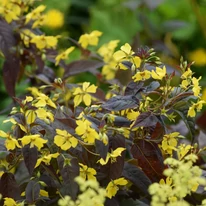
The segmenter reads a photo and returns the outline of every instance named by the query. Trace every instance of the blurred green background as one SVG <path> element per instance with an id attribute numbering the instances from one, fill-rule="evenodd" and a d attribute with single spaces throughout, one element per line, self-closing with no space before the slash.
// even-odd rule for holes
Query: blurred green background
<path id="1" fill-rule="evenodd" d="M 127 42 L 132 45 L 134 51 L 141 46 L 148 46 L 154 48 L 160 57 L 163 63 L 172 68 L 179 64 L 179 59 L 182 56 L 189 61 L 194 61 L 196 62 L 192 69 L 198 77 L 200 74 L 202 77 L 201 83 L 203 87 L 203 99 L 206 99 L 206 66 L 206 0 L 60 0 L 44 0 L 36 3 L 46 5 L 47 22 L 43 29 L 47 34 L 54 35 L 60 34 L 65 37 L 69 36 L 77 41 L 81 34 L 95 30 L 103 31 L 103 35 L 100 39 L 100 45 L 111 40 L 120 40 L 119 46 Z M 4 119 L 9 110 L 5 109 L 11 101 L 6 92 L 1 78 L 0 90 L 1 100 L 0 109 L 1 113 L 0 118 Z M 24 80 L 17 85 L 17 94 L 22 94 L 28 85 Z M 64 48 L 65 46 L 69 45 L 69 41 L 61 42 L 60 47 Z M 0 63 L 2 66 L 2 59 Z"/>

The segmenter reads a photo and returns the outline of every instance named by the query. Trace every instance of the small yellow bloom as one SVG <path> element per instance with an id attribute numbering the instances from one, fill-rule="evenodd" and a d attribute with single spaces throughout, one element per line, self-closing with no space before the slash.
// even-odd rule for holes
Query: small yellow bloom
<path id="1" fill-rule="evenodd" d="M 21 140 L 23 146 L 28 145 L 26 144 L 30 144 L 30 148 L 34 147 L 35 145 L 38 149 L 39 151 L 48 140 L 45 140 L 42 138 L 41 137 L 39 134 L 34 134 L 36 135 L 27 135 L 19 139 L 20 140 Z"/>
<path id="2" fill-rule="evenodd" d="M 166 73 L 166 69 L 165 65 L 162 69 L 158 67 L 156 67 L 156 73 L 153 69 L 152 72 L 151 74 L 153 79 L 161 80 L 165 77 Z"/>
<path id="3" fill-rule="evenodd" d="M 116 195 L 117 191 L 119 190 L 119 186 L 123 186 L 127 185 L 128 181 L 124 178 L 118 178 L 120 179 L 112 180 L 110 181 L 106 188 L 106 196 L 111 199 L 112 197 Z"/>
<path id="4" fill-rule="evenodd" d="M 169 134 L 164 135 L 162 142 L 162 149 L 168 154 L 172 155 L 173 150 L 175 150 L 175 148 L 177 145 L 177 139 L 176 139 L 179 135 L 179 133 L 178 132 L 174 132 Z"/>
<path id="5" fill-rule="evenodd" d="M 17 203 L 14 199 L 6 197 L 5 199 L 4 197 L 4 205 L 2 206 L 22 206 L 25 204 L 21 203 Z"/>
<path id="6" fill-rule="evenodd" d="M 75 95 L 74 100 L 74 107 L 78 106 L 82 101 L 84 102 L 86 106 L 90 106 L 91 104 L 92 97 L 91 96 L 89 93 L 95 93 L 97 88 L 95 85 L 90 85 L 90 83 L 88 82 L 84 82 L 81 89 L 80 87 L 79 87 L 74 90 L 73 95 Z"/>
<path id="7" fill-rule="evenodd" d="M 61 28 L 64 24 L 64 14 L 60 11 L 56 9 L 52 9 L 48 11 L 45 15 L 46 15 L 46 19 L 44 23 L 44 25 L 53 29 Z"/>
<path id="8" fill-rule="evenodd" d="M 91 126 L 91 122 L 90 122 L 87 120 L 77 120 L 76 122 L 78 126 L 77 126 L 75 130 L 76 134 L 80 135 L 84 142 L 92 144 L 94 144 L 95 140 L 95 139 L 99 139 L 99 135 L 98 134 Z"/>
<path id="9" fill-rule="evenodd" d="M 68 58 L 68 55 L 76 48 L 73 46 L 69 48 L 65 51 L 56 56 L 55 61 L 55 65 L 58 65 L 61 59 L 62 61 L 64 58 L 64 60 Z"/>
<path id="10" fill-rule="evenodd" d="M 26 19 L 25 23 L 27 24 L 29 21 L 38 19 L 41 15 L 41 13 L 45 10 L 46 6 L 42 5 L 39 6 L 35 9 L 31 11 L 31 12 L 26 15 Z"/>
<path id="11" fill-rule="evenodd" d="M 78 141 L 75 137 L 70 134 L 65 130 L 56 129 L 56 133 L 58 134 L 54 137 L 54 143 L 63 150 L 67 150 L 71 148 L 71 147 L 75 148 L 77 146 L 78 142 Z"/>
<path id="12" fill-rule="evenodd" d="M 96 180 L 96 179 L 95 175 L 97 174 L 96 170 L 93 168 L 88 167 L 88 166 L 81 163 L 79 163 L 80 167 L 80 176 L 85 180 Z"/>
<path id="13" fill-rule="evenodd" d="M 128 112 L 127 113 L 127 117 L 128 119 L 133 121 L 137 119 L 137 117 L 141 114 L 139 113 L 141 112 L 132 110 Z"/>
<path id="14" fill-rule="evenodd" d="M 85 34 L 81 35 L 78 42 L 80 43 L 83 48 L 87 48 L 89 46 L 87 45 L 97 46 L 99 39 L 99 38 L 102 34 L 102 32 L 96 30 L 94 31 L 93 31 L 89 34 Z"/>
<path id="15" fill-rule="evenodd" d="M 97 161 L 102 165 L 106 165 L 108 163 L 109 159 L 111 159 L 111 163 L 116 162 L 116 158 L 119 156 L 121 156 L 121 153 L 125 150 L 127 149 L 120 147 L 118 148 L 114 150 L 113 149 L 111 153 L 108 152 L 106 158 L 106 159 L 105 161 L 102 157 L 100 160 Z"/>
<path id="16" fill-rule="evenodd" d="M 132 50 L 131 46 L 127 43 L 125 45 L 121 46 L 120 50 L 115 52 L 113 56 L 116 61 L 119 61 L 127 58 L 132 56 L 134 53 Z"/>
<path id="17" fill-rule="evenodd" d="M 20 148 L 22 147 L 20 146 L 17 140 L 10 135 L 1 130 L 0 131 L 0 137 L 6 138 L 5 142 L 5 146 L 7 149 L 8 150 L 13 150 L 17 147 Z"/>
<path id="18" fill-rule="evenodd" d="M 150 78 L 151 74 L 151 72 L 147 70 L 145 70 L 141 72 L 138 72 L 131 78 L 134 79 L 134 82 L 145 80 Z"/>
<path id="19" fill-rule="evenodd" d="M 35 168 L 38 167 L 41 163 L 42 162 L 43 162 L 47 165 L 49 165 L 52 158 L 57 158 L 59 155 L 59 153 L 56 153 L 52 154 L 43 154 L 40 158 L 39 157 L 35 166 Z"/>
<path id="20" fill-rule="evenodd" d="M 194 92 L 194 96 L 197 96 L 198 97 L 200 93 L 201 87 L 199 86 L 199 82 L 201 78 L 200 76 L 198 79 L 194 77 L 192 79 L 193 86 L 192 91 Z"/>
<path id="21" fill-rule="evenodd" d="M 188 68 L 181 76 L 182 79 L 191 79 L 193 73 L 192 72 L 190 68 Z"/>
<path id="22" fill-rule="evenodd" d="M 204 103 L 205 105 L 206 102 L 203 100 L 201 100 L 196 103 L 193 103 L 190 107 L 188 111 L 188 112 L 187 116 L 194 117 L 195 117 L 196 113 L 195 109 L 196 110 L 197 110 L 198 113 L 202 108 Z"/>
<path id="23" fill-rule="evenodd" d="M 48 48 L 55 48 L 57 44 L 59 36 L 49 36 L 41 35 L 37 35 L 33 37 L 32 38 L 30 42 L 35 44 L 37 48 L 41 50 L 41 49 Z"/>

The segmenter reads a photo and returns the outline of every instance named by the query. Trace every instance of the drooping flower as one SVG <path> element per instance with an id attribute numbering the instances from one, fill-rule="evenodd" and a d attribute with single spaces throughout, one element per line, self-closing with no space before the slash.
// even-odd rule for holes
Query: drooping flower
<path id="1" fill-rule="evenodd" d="M 6 138 L 5 142 L 5 146 L 7 149 L 8 150 L 14 150 L 16 147 L 21 148 L 21 147 L 18 142 L 18 140 L 14 138 L 9 134 L 5 133 L 4 131 L 0 130 L 0 137 Z"/>
<path id="2" fill-rule="evenodd" d="M 120 147 L 116 149 L 111 151 L 111 153 L 108 152 L 105 161 L 102 157 L 100 160 L 97 161 L 102 165 L 106 165 L 110 159 L 111 161 L 111 163 L 116 162 L 116 158 L 119 156 L 121 156 L 121 153 L 125 150 L 127 149 Z"/>
<path id="3" fill-rule="evenodd" d="M 58 65 L 61 59 L 62 61 L 64 58 L 64 60 L 68 58 L 68 55 L 76 48 L 73 46 L 69 48 L 65 51 L 56 56 L 55 61 L 55 65 Z"/>
<path id="4" fill-rule="evenodd" d="M 86 33 L 86 34 L 81 35 L 78 42 L 80 43 L 83 48 L 87 48 L 89 44 L 90 45 L 95 46 L 98 44 L 99 38 L 102 34 L 102 32 L 96 30 L 94 31 L 93 31 L 89 34 Z"/>
<path id="5" fill-rule="evenodd" d="M 111 180 L 107 186 L 106 189 L 106 196 L 111 199 L 114 195 L 115 196 L 120 187 L 120 186 L 124 186 L 127 185 L 128 181 L 124 178 L 119 178 L 115 180 Z"/>
<path id="6" fill-rule="evenodd" d="M 201 111 L 201 110 L 203 106 L 204 103 L 205 105 L 205 101 L 204 100 L 200 100 L 196 103 L 192 103 L 192 104 L 189 108 L 187 116 L 194 117 L 195 117 L 196 113 L 197 110 L 197 112 Z"/>
<path id="7" fill-rule="evenodd" d="M 47 165 L 49 165 L 52 158 L 57 158 L 59 155 L 59 153 L 56 153 L 52 154 L 42 154 L 42 156 L 41 157 L 37 159 L 37 164 L 36 162 L 35 168 L 39 166 L 41 163 L 42 162 L 43 162 Z"/>

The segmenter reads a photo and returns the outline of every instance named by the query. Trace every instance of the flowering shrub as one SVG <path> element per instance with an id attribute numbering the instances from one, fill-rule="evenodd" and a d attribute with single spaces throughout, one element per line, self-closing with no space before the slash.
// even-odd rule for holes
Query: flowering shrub
<path id="1" fill-rule="evenodd" d="M 98 46 L 99 39 L 102 34 L 99 30 L 82 35 L 78 41 L 72 40 L 75 45 L 60 53 L 57 49 L 60 36 L 47 36 L 38 29 L 43 23 L 42 11 L 46 8 L 42 5 L 32 9 L 33 1 L 27 0 L 7 0 L 0 3 L 0 9 L 1 17 L 0 21 L 1 33 L 1 50 L 4 57 L 3 72 L 4 82 L 9 95 L 13 98 L 16 104 L 5 123 L 10 122 L 12 129 L 8 132 L 0 131 L 0 135 L 3 139 L 1 147 L 0 159 L 1 163 L 0 169 L 1 173 L 0 190 L 3 205 L 99 205 L 123 205 L 127 204 L 162 205 L 179 205 L 200 204 L 205 198 L 204 191 L 198 192 L 206 183 L 200 168 L 201 156 L 204 149 L 198 148 L 195 139 L 196 131 L 194 118 L 206 102 L 201 99 L 199 82 L 200 78 L 195 78 L 190 68 L 192 64 L 188 63 L 182 59 L 178 68 L 179 84 L 174 84 L 175 72 L 169 73 L 153 49 L 144 47 L 133 50 L 127 42 L 118 49 L 118 40 L 111 41 L 104 45 Z M 30 80 L 30 85 L 28 92 L 23 98 L 15 97 L 15 85 L 20 78 Z M 96 83 L 86 82 L 75 83 L 69 78 L 84 72 L 90 72 L 96 79 Z M 180 132 L 172 130 L 172 125 L 184 121 L 188 131 L 184 136 Z M 81 55 L 78 59 L 67 62 L 69 55 L 76 51 L 80 51 Z M 59 66 L 63 68 L 64 72 L 61 78 L 56 76 L 53 69 Z M 180 139 L 188 139 L 191 144 L 185 145 Z M 129 79 L 125 85 L 121 82 L 127 78 Z"/>

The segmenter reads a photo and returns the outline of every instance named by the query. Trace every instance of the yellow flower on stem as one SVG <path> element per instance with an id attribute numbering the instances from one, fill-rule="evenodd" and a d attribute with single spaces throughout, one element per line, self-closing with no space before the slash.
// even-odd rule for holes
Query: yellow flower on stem
<path id="1" fill-rule="evenodd" d="M 132 50 L 131 46 L 127 43 L 125 45 L 121 46 L 120 50 L 115 52 L 113 55 L 114 59 L 117 61 L 119 61 L 127 58 L 132 56 L 134 53 Z"/>
<path id="2" fill-rule="evenodd" d="M 55 61 L 55 65 L 58 65 L 60 61 L 61 60 L 65 59 L 63 60 L 67 59 L 68 55 L 76 48 L 73 46 L 69 48 L 65 51 L 56 56 Z"/>
<path id="3" fill-rule="evenodd" d="M 168 154 L 172 155 L 173 150 L 177 149 L 175 148 L 177 145 L 177 139 L 175 139 L 179 136 L 179 132 L 175 132 L 168 134 L 164 135 L 162 142 L 162 146 L 161 144 L 163 150 Z"/>
<path id="4" fill-rule="evenodd" d="M 56 129 L 56 133 L 58 134 L 54 137 L 54 143 L 63 150 L 67 150 L 71 148 L 71 147 L 75 148 L 77 146 L 78 142 L 78 141 L 75 137 L 70 134 L 65 130 Z"/>
<path id="5" fill-rule="evenodd" d="M 75 130 L 76 134 L 80 135 L 84 142 L 92 144 L 94 144 L 95 140 L 95 139 L 99 139 L 99 135 L 98 134 L 91 126 L 91 122 L 90 122 L 87 120 L 77 120 L 76 122 L 78 126 L 77 126 Z"/>
<path id="6" fill-rule="evenodd" d="M 203 100 L 201 100 L 196 103 L 192 103 L 192 106 L 190 106 L 188 112 L 187 116 L 194 117 L 195 117 L 196 113 L 196 111 L 199 112 L 202 108 L 204 103 L 205 105 L 206 102 Z"/>
<path id="7" fill-rule="evenodd" d="M 55 36 L 57 37 L 53 36 L 38 35 L 34 35 L 36 36 L 33 36 L 30 42 L 30 43 L 34 43 L 38 49 L 41 49 L 39 50 L 46 48 L 55 48 L 58 42 L 58 38 L 61 36 Z"/>
<path id="8" fill-rule="evenodd" d="M 35 166 L 35 168 L 38 167 L 41 163 L 42 162 L 43 162 L 47 165 L 49 165 L 52 158 L 57 158 L 59 155 L 59 153 L 56 153 L 52 154 L 43 154 L 40 158 L 39 157 Z"/>
<path id="9" fill-rule="evenodd" d="M 56 108 L 56 106 L 54 102 L 46 95 L 42 93 L 39 92 L 38 95 L 38 97 L 37 97 L 35 102 L 34 100 L 32 105 L 39 108 L 40 107 L 45 107 L 46 105 L 51 106 L 51 107 Z"/>
<path id="10" fill-rule="evenodd" d="M 42 5 L 39 6 L 35 9 L 31 11 L 31 12 L 26 15 L 26 19 L 25 23 L 26 25 L 29 21 L 38 19 L 41 15 L 41 11 L 42 12 L 45 10 L 46 6 Z"/>
<path id="11" fill-rule="evenodd" d="M 83 48 L 87 48 L 89 44 L 90 45 L 95 46 L 98 44 L 99 38 L 102 34 L 102 32 L 96 30 L 94 31 L 93 31 L 89 34 L 85 34 L 81 35 L 78 42 L 80 43 Z"/>
<path id="12" fill-rule="evenodd" d="M 82 88 L 78 87 L 74 90 L 73 95 L 75 96 L 74 99 L 74 107 L 77 107 L 82 101 L 84 102 L 86 106 L 90 106 L 91 105 L 92 95 L 91 97 L 90 93 L 95 93 L 97 88 L 95 85 L 90 85 L 90 83 L 88 82 L 84 82 L 82 86 Z"/>
<path id="13" fill-rule="evenodd" d="M 2 206 L 22 206 L 25 204 L 23 203 L 17 203 L 14 199 L 6 197 L 4 199 L 4 205 Z"/>
<path id="14" fill-rule="evenodd" d="M 116 162 L 116 158 L 119 156 L 121 156 L 121 153 L 125 150 L 127 149 L 120 147 L 116 149 L 111 151 L 111 153 L 108 152 L 106 158 L 106 159 L 105 161 L 102 157 L 101 159 L 96 162 L 98 162 L 102 165 L 106 165 L 108 163 L 109 159 L 111 159 L 111 163 Z"/>
<path id="15" fill-rule="evenodd" d="M 147 70 L 145 70 L 141 72 L 138 72 L 134 75 L 133 75 L 132 79 L 134 79 L 134 82 L 145 80 L 150 78 L 151 74 L 151 72 Z"/>
<path id="16" fill-rule="evenodd" d="M 120 187 L 118 186 L 123 186 L 127 185 L 128 181 L 124 178 L 119 178 L 115 180 L 111 180 L 109 183 L 106 188 L 106 196 L 111 199 L 114 195 L 115 196 Z"/>
<path id="17" fill-rule="evenodd" d="M 158 67 L 156 67 L 156 71 L 152 70 L 151 75 L 153 79 L 161 80 L 165 77 L 166 73 L 166 69 L 165 65 L 162 69 Z"/>
<path id="18" fill-rule="evenodd" d="M 199 86 L 199 82 L 201 78 L 200 76 L 198 79 L 194 77 L 192 79 L 193 86 L 192 91 L 194 92 L 194 96 L 197 96 L 198 97 L 200 93 L 201 87 Z"/>
<path id="19" fill-rule="evenodd" d="M 27 135 L 19 139 L 20 140 L 21 140 L 23 146 L 28 145 L 26 144 L 30 144 L 30 148 L 34 147 L 35 145 L 38 149 L 39 150 L 40 150 L 48 140 L 45 140 L 42 138 L 41 137 L 39 134 L 34 134 L 36 135 Z"/>
<path id="20" fill-rule="evenodd" d="M 80 176 L 85 180 L 96 180 L 96 179 L 95 175 L 97 174 L 96 170 L 93 168 L 88 167 L 88 166 L 81 163 L 79 163 L 80 167 Z"/>
<path id="21" fill-rule="evenodd" d="M 177 151 L 178 159 L 181 160 L 185 157 L 185 155 L 192 149 L 190 148 L 194 148 L 190 145 L 180 144 L 178 147 Z"/>
<path id="22" fill-rule="evenodd" d="M 5 146 L 7 149 L 8 150 L 14 150 L 16 147 L 21 148 L 21 147 L 16 139 L 11 136 L 11 135 L 4 132 L 5 131 L 0 130 L 0 137 L 6 138 L 5 142 Z"/>

